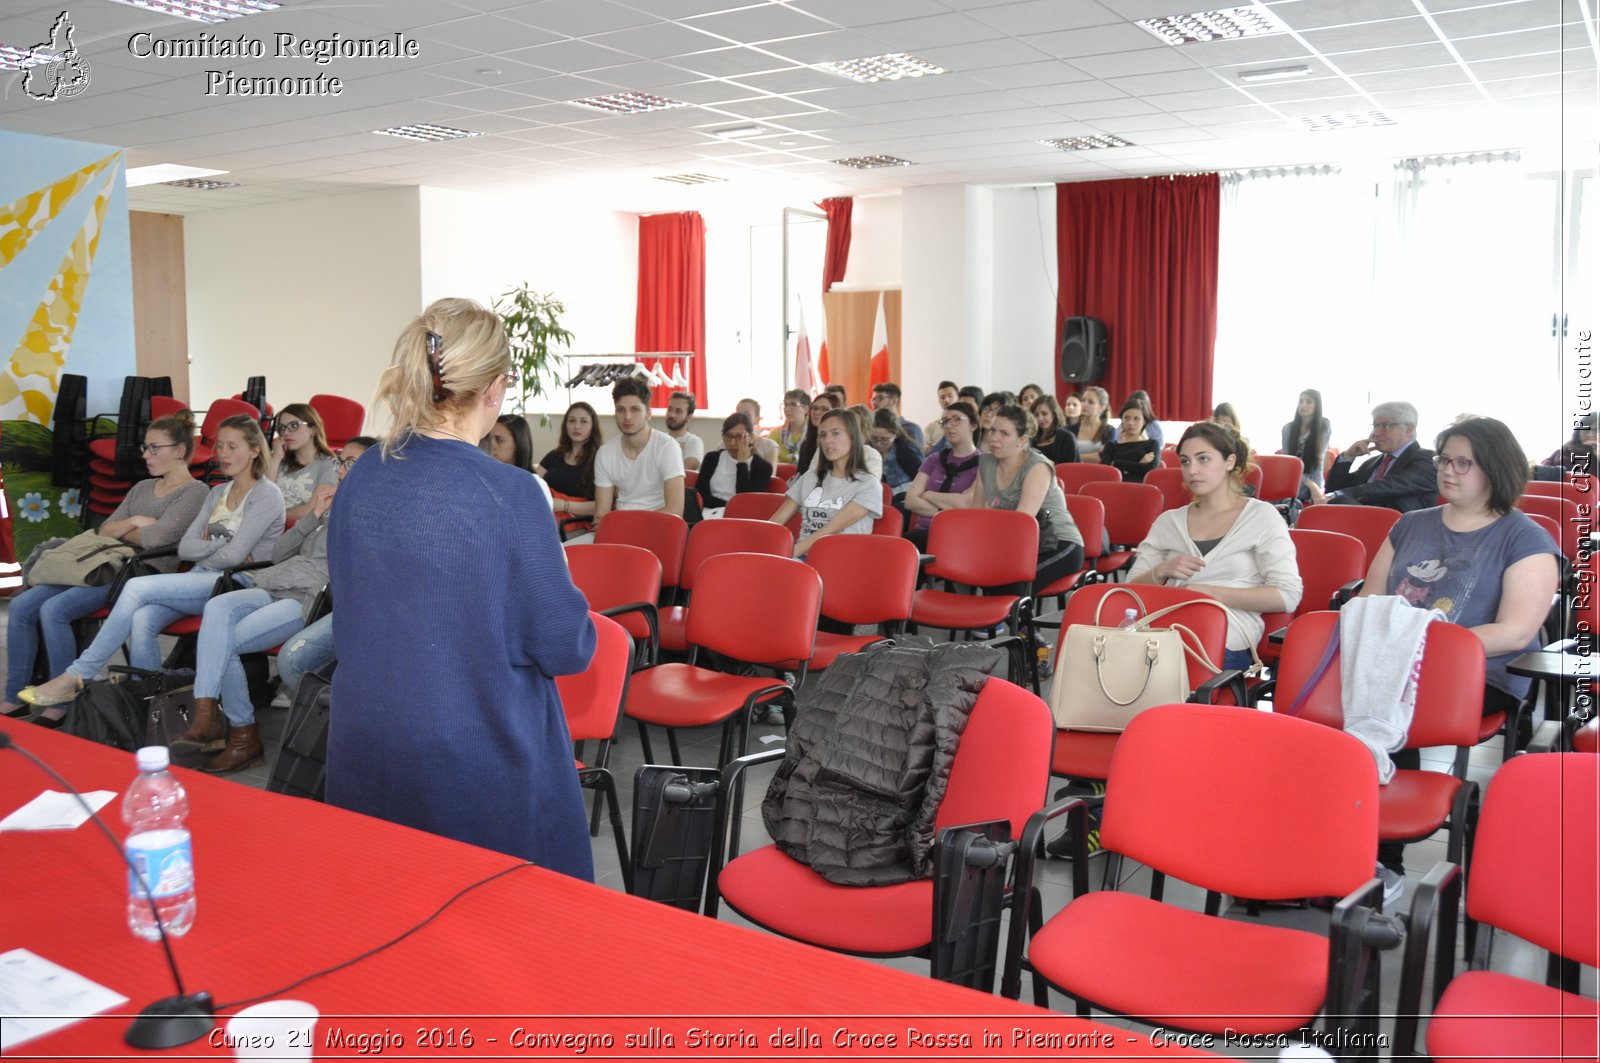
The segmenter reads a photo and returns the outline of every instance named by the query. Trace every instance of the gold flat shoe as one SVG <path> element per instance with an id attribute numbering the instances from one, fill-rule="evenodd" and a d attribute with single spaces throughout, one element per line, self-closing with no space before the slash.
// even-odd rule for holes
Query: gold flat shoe
<path id="1" fill-rule="evenodd" d="M 63 695 L 47 695 L 39 693 L 36 687 L 31 686 L 23 688 L 18 694 L 19 700 L 37 708 L 45 708 L 70 704 L 75 701 L 82 688 L 81 681 L 77 691 Z"/>

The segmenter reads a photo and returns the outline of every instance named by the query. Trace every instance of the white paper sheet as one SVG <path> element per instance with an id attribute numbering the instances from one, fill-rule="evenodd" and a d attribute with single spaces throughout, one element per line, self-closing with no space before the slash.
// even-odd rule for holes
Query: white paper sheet
<path id="1" fill-rule="evenodd" d="M 73 829 L 85 823 L 90 818 L 73 794 L 46 789 L 37 797 L 0 821 L 0 831 L 15 830 L 64 830 Z M 91 791 L 82 795 L 90 807 L 97 812 L 118 794 L 114 791 Z"/>
<path id="2" fill-rule="evenodd" d="M 24 949 L 20 948 L 0 954 L 0 1043 L 10 1050 L 23 1043 L 69 1025 L 85 1017 L 111 1009 L 126 1002 L 128 998 Z"/>

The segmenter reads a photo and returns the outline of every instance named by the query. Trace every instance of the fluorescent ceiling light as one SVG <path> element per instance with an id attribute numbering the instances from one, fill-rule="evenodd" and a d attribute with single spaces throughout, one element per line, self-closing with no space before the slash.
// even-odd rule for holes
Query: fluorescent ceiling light
<path id="1" fill-rule="evenodd" d="M 1261 82 L 1290 79 L 1307 76 L 1311 73 L 1311 68 L 1306 65 L 1293 65 L 1280 67 L 1243 71 L 1238 74 L 1240 80 L 1248 82 Z"/>
<path id="2" fill-rule="evenodd" d="M 154 164 L 126 170 L 126 184 L 129 188 L 187 179 L 209 177 L 229 173 L 225 170 L 200 168 L 175 164 Z"/>
<path id="3" fill-rule="evenodd" d="M 33 66 L 62 61 L 61 55 L 34 48 L 20 48 L 7 44 L 0 43 L 0 70 L 9 71 L 19 71 Z"/>
<path id="4" fill-rule="evenodd" d="M 1395 125 L 1395 120 L 1382 111 L 1371 111 L 1311 116 L 1303 116 L 1300 120 L 1308 131 L 1332 131 Z"/>
<path id="5" fill-rule="evenodd" d="M 725 178 L 712 175 L 697 173 L 686 173 L 684 174 L 656 176 L 659 180 L 682 185 L 696 185 L 723 182 Z"/>
<path id="6" fill-rule="evenodd" d="M 686 106 L 686 103 L 646 93 L 631 90 L 622 92 L 579 99 L 570 101 L 573 105 L 581 106 L 617 114 L 635 114 Z"/>
<path id="7" fill-rule="evenodd" d="M 1077 136 L 1044 140 L 1040 143 L 1066 151 L 1073 151 L 1134 146 L 1132 143 L 1114 135 L 1097 135 Z"/>
<path id="8" fill-rule="evenodd" d="M 376 134 L 394 136 L 424 142 L 437 142 L 481 136 L 481 132 L 465 130 L 426 123 L 417 123 L 386 128 L 372 131 Z"/>
<path id="9" fill-rule="evenodd" d="M 219 181 L 200 178 L 190 178 L 182 180 L 163 182 L 166 186 L 184 189 L 210 191 L 231 188 L 243 187 L 240 183 Z"/>
<path id="10" fill-rule="evenodd" d="M 278 9 L 281 5 L 271 0 L 113 0 L 124 5 L 212 24 Z"/>
<path id="11" fill-rule="evenodd" d="M 878 154 L 865 156 L 833 160 L 835 164 L 858 169 L 867 169 L 885 167 L 907 166 L 914 165 L 910 161 L 892 156 Z"/>
<path id="12" fill-rule="evenodd" d="M 763 128 L 756 124 L 746 124 L 710 130 L 711 135 L 727 139 L 737 139 L 755 136 L 763 132 Z"/>
<path id="13" fill-rule="evenodd" d="M 944 68 L 914 55 L 896 52 L 878 56 L 853 59 L 817 64 L 817 69 L 865 83 L 941 74 L 946 72 Z"/>
<path id="14" fill-rule="evenodd" d="M 1140 20 L 1135 23 L 1172 46 L 1218 40 L 1269 35 L 1287 32 L 1287 26 L 1267 8 L 1246 6 Z"/>

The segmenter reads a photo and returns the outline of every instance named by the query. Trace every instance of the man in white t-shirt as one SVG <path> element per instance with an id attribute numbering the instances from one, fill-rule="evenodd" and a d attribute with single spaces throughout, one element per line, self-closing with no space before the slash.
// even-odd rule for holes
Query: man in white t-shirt
<path id="1" fill-rule="evenodd" d="M 683 465 L 686 470 L 698 470 L 704 457 L 705 442 L 689 430 L 689 421 L 695 411 L 695 398 L 690 392 L 676 391 L 670 395 L 665 418 L 666 434 L 677 443 L 681 450 Z"/>
<path id="2" fill-rule="evenodd" d="M 650 429 L 649 387 L 642 378 L 628 377 L 614 385 L 613 396 L 617 436 L 605 442 L 596 453 L 594 470 L 596 523 L 611 510 L 641 509 L 671 512 L 681 517 L 684 513 L 684 462 L 682 452 L 670 435 Z"/>

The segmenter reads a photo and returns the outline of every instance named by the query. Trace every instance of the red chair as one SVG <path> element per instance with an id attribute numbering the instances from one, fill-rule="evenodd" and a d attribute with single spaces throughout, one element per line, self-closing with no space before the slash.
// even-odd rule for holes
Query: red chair
<path id="1" fill-rule="evenodd" d="M 986 509 L 950 509 L 935 514 L 929 526 L 928 551 L 932 558 L 924 569 L 929 580 L 944 580 L 946 589 L 925 588 L 914 592 L 911 619 L 914 625 L 964 632 L 989 631 L 1006 622 L 1014 633 L 1031 632 L 1031 587 L 1037 573 L 1038 523 L 1034 516 L 1010 510 Z M 964 594 L 953 589 L 957 584 L 969 589 Z M 1032 684 L 1038 686 L 1036 673 Z"/>
<path id="2" fill-rule="evenodd" d="M 1257 655 L 1269 665 L 1279 658 L 1282 646 L 1270 641 L 1269 636 L 1288 625 L 1293 619 L 1312 611 L 1338 609 L 1360 591 L 1368 568 L 1368 557 L 1360 541 L 1342 533 L 1308 530 L 1296 527 L 1288 531 L 1296 550 L 1297 567 L 1304 587 L 1300 601 L 1294 612 L 1263 614 L 1264 634 L 1257 646 Z"/>
<path id="3" fill-rule="evenodd" d="M 1426 838 L 1448 827 L 1446 860 L 1462 865 L 1476 814 L 1477 784 L 1467 779 L 1468 754 L 1481 735 L 1485 665 L 1484 645 L 1470 630 L 1453 624 L 1433 621 L 1428 627 L 1412 722 L 1403 748 L 1454 747 L 1452 773 L 1414 769 L 1397 769 L 1388 784 L 1380 788 L 1378 834 L 1380 841 L 1411 843 Z M 1285 714 L 1299 698 L 1338 627 L 1338 613 L 1317 610 L 1301 616 L 1289 627 L 1278 666 L 1273 711 Z M 1299 705 L 1298 717 L 1336 729 L 1343 728 L 1342 685 L 1337 659 Z M 1495 731 L 1504 723 L 1504 714 L 1497 714 Z"/>
<path id="4" fill-rule="evenodd" d="M 768 845 L 723 862 L 724 851 L 717 849 L 708 879 L 705 913 L 715 918 L 721 902 L 766 930 L 822 948 L 873 957 L 930 955 L 946 928 L 935 925 L 936 887 L 932 878 L 885 886 L 844 886 L 830 883 L 807 866 Z M 956 751 L 946 792 L 934 818 L 936 835 L 958 825 L 999 820 L 1005 823 L 1014 839 L 1044 797 L 1051 730 L 1049 710 L 1039 698 L 1004 680 L 989 679 L 982 688 Z M 782 756 L 781 750 L 746 758 L 743 764 Z M 934 969 L 933 977 L 947 977 L 947 972 Z M 992 967 L 987 973 L 992 988 Z"/>
<path id="5" fill-rule="evenodd" d="M 786 527 L 767 521 L 724 518 L 700 521 L 689 532 L 679 587 L 681 604 L 662 609 L 660 617 L 660 646 L 667 651 L 679 653 L 688 651 L 687 625 L 689 597 L 695 588 L 698 572 L 706 559 L 719 554 L 740 553 L 766 554 L 787 558 L 793 556 L 794 538 Z"/>
<path id="6" fill-rule="evenodd" d="M 1135 594 L 1145 614 L 1174 605 L 1211 600 L 1209 595 L 1179 587 L 1117 584 L 1088 586 L 1069 597 L 1059 642 L 1064 646 L 1067 629 L 1075 625 L 1116 626 L 1129 600 L 1123 589 Z M 1102 782 L 1109 779 L 1112 757 L 1121 735 L 1116 733 L 1058 730 L 1052 757 L 1051 774 L 1083 782 Z M 1208 605 L 1169 614 L 1170 622 L 1187 626 L 1199 640 L 1200 648 L 1213 663 L 1221 664 L 1226 649 L 1227 621 L 1222 611 Z M 1191 657 L 1186 662 L 1192 700 L 1210 702 L 1226 682 Z M 1114 609 L 1106 613 L 1102 606 L 1109 595 Z"/>
<path id="7" fill-rule="evenodd" d="M 1186 506 L 1193 500 L 1187 487 L 1183 469 L 1176 467 L 1164 467 L 1152 470 L 1145 476 L 1143 483 L 1156 487 L 1162 494 L 1164 510 L 1177 509 Z"/>
<path id="8" fill-rule="evenodd" d="M 881 625 L 881 633 L 864 635 L 818 630 L 811 664 L 813 670 L 827 669 L 839 655 L 857 652 L 874 643 L 900 633 L 910 619 L 919 566 L 919 554 L 910 540 L 885 536 L 852 534 L 826 536 L 816 541 L 804 562 L 816 570 L 822 582 L 821 616 L 849 628 L 864 625 Z"/>
<path id="9" fill-rule="evenodd" d="M 783 495 L 787 492 L 788 486 L 787 481 L 775 475 L 769 478 L 768 484 L 764 489 L 765 492 L 779 495 Z"/>
<path id="10" fill-rule="evenodd" d="M 902 536 L 904 529 L 904 514 L 892 506 L 886 505 L 882 514 L 874 520 L 871 533 L 876 536 L 896 538 Z"/>
<path id="11" fill-rule="evenodd" d="M 728 674 L 697 665 L 701 648 L 732 662 L 770 666 L 772 662 L 801 662 L 801 679 L 812 655 L 821 596 L 820 580 L 813 568 L 792 559 L 759 554 L 732 553 L 709 556 L 695 573 L 699 589 L 695 608 L 689 615 L 686 635 L 692 648 L 690 662 L 659 664 L 636 673 L 626 700 L 625 714 L 638 723 L 645 763 L 654 761 L 646 725 L 666 727 L 674 763 L 682 763 L 675 728 L 723 725 L 717 763 L 719 767 L 747 750 L 750 713 L 757 706 L 779 704 L 792 711 L 793 688 L 781 678 Z"/>
<path id="12" fill-rule="evenodd" d="M 1588 474 L 1572 474 L 1562 481 L 1545 481 L 1531 480 L 1525 483 L 1525 494 L 1540 495 L 1566 498 L 1576 501 L 1594 503 L 1596 499 L 1596 477 Z"/>
<path id="13" fill-rule="evenodd" d="M 686 470 L 684 474 L 684 488 L 686 492 L 694 491 L 697 483 L 698 475 L 698 470 Z"/>
<path id="14" fill-rule="evenodd" d="M 1084 562 L 1079 571 L 1062 577 L 1040 590 L 1035 596 L 1036 601 L 1055 596 L 1058 600 L 1058 608 L 1065 608 L 1066 596 L 1093 575 L 1102 550 L 1105 522 L 1105 506 L 1098 499 L 1079 494 L 1065 493 L 1064 498 L 1067 508 L 1084 541 Z"/>
<path id="15" fill-rule="evenodd" d="M 1258 454 L 1253 458 L 1261 471 L 1262 479 L 1257 498 L 1270 503 L 1289 502 L 1297 498 L 1304 472 L 1304 464 L 1299 457 L 1271 454 Z"/>
<path id="16" fill-rule="evenodd" d="M 260 415 L 254 406 L 241 400 L 215 399 L 207 409 L 199 430 L 199 437 L 189 461 L 190 469 L 203 469 L 211 463 L 217 432 L 223 421 L 234 416 L 247 416 L 254 420 L 259 420 Z"/>
<path id="17" fill-rule="evenodd" d="M 1377 781 L 1372 757 L 1356 739 L 1303 721 L 1223 707 L 1175 705 L 1151 708 L 1134 719 L 1122 736 L 1106 793 L 1099 836 L 1105 846 L 1152 868 L 1150 898 L 1109 890 L 1088 892 L 1085 801 L 1077 797 L 1034 815 L 1022 837 L 1016 894 L 1019 903 L 1012 921 L 1001 993 L 1020 997 L 1022 969 L 1031 970 L 1035 1004 L 1047 1006 L 1050 987 L 1074 996 L 1081 1017 L 1093 1007 L 1171 1029 L 1291 1038 L 1323 1013 L 1331 1033 L 1376 1036 L 1377 960 L 1363 944 L 1361 930 L 1381 910 L 1382 884 L 1374 877 Z M 1222 894 L 1276 901 L 1324 894 L 1344 898 L 1334 911 L 1329 935 L 1218 916 Z M 1073 899 L 1046 921 L 1034 876 L 1037 848 L 1048 819 L 1068 813 L 1076 850 Z M 1207 890 L 1204 913 L 1162 902 L 1166 875 Z M 1248 770 L 1217 775 L 1223 764 L 1248 765 Z"/>
<path id="18" fill-rule="evenodd" d="M 1247 467 L 1243 483 L 1253 492 L 1255 497 L 1259 497 L 1263 486 L 1264 476 L 1261 465 L 1253 463 L 1259 458 L 1252 453 L 1252 463 Z"/>
<path id="19" fill-rule="evenodd" d="M 1122 480 L 1122 472 L 1113 466 L 1094 463 L 1069 462 L 1055 464 L 1056 476 L 1065 494 L 1081 493 L 1083 485 L 1094 482 L 1118 482 Z"/>
<path id="20" fill-rule="evenodd" d="M 1363 543 L 1369 563 L 1375 557 L 1400 515 L 1398 511 L 1386 507 L 1334 504 L 1322 504 L 1305 507 L 1295 525 L 1297 529 L 1338 532 L 1352 536 Z"/>
<path id="21" fill-rule="evenodd" d="M 1147 483 L 1118 483 L 1087 483 L 1081 493 L 1099 499 L 1105 507 L 1105 527 L 1112 549 L 1101 557 L 1095 567 L 1099 578 L 1106 578 L 1132 567 L 1137 546 L 1147 537 L 1153 524 L 1165 507 L 1161 490 Z"/>
<path id="22" fill-rule="evenodd" d="M 330 447 L 338 451 L 352 438 L 361 434 L 365 418 L 365 409 L 362 404 L 351 399 L 327 394 L 312 395 L 307 403 L 317 412 L 323 423 Z"/>
<path id="23" fill-rule="evenodd" d="M 1536 494 L 1524 494 L 1516 501 L 1516 506 L 1527 514 L 1545 516 L 1556 522 L 1560 531 L 1558 541 L 1563 556 L 1569 559 L 1580 558 L 1583 534 L 1593 523 L 1592 519 L 1580 519 L 1579 504 L 1571 497 L 1559 497 Z"/>
<path id="24" fill-rule="evenodd" d="M 636 653 L 637 663 L 653 663 L 658 659 L 659 637 L 658 601 L 661 585 L 661 562 L 657 556 L 644 548 L 620 544 L 575 544 L 565 548 L 570 578 L 585 598 L 591 611 L 618 620 L 642 652 Z"/>
<path id="25" fill-rule="evenodd" d="M 1162 466 L 1176 468 L 1180 466 L 1180 458 L 1176 444 L 1164 444 L 1161 453 Z"/>
<path id="26" fill-rule="evenodd" d="M 595 821 L 591 826 L 591 837 L 598 833 L 599 799 L 604 798 L 627 890 L 632 890 L 631 866 L 615 783 L 606 763 L 620 722 L 634 648 L 628 633 L 615 621 L 591 611 L 590 618 L 596 627 L 596 647 L 590 666 L 582 673 L 555 677 L 570 736 L 576 744 L 595 739 L 599 744 L 591 764 L 580 758 L 574 762 L 582 787 L 596 790 Z"/>
<path id="27" fill-rule="evenodd" d="M 774 466 L 774 475 L 778 478 L 786 482 L 792 480 L 798 470 L 798 465 L 791 463 L 776 463 Z"/>
<path id="28" fill-rule="evenodd" d="M 602 545 L 617 544 L 636 546 L 649 550 L 657 556 L 661 565 L 661 591 L 664 595 L 677 587 L 682 577 L 684 548 L 688 533 L 687 523 L 677 515 L 663 512 L 640 510 L 613 510 L 600 520 L 595 533 L 595 542 Z"/>
<path id="29" fill-rule="evenodd" d="M 1488 784 L 1476 835 L 1466 913 L 1470 925 L 1482 924 L 1467 971 L 1455 975 L 1455 929 L 1460 882 L 1448 882 L 1438 926 L 1433 1010 L 1425 1036 L 1427 1054 L 1439 1060 L 1496 1061 L 1511 1059 L 1595 1060 L 1600 1049 L 1600 1004 L 1578 993 L 1578 967 L 1600 965 L 1600 860 L 1597 855 L 1600 760 L 1582 752 L 1517 756 L 1500 767 Z M 1395 1056 L 1413 1055 L 1427 948 L 1427 919 L 1419 909 L 1429 899 L 1419 892 L 1414 901 L 1395 1035 Z M 1545 984 L 1489 969 L 1493 936 L 1501 930 L 1549 952 L 1550 976 Z"/>
<path id="30" fill-rule="evenodd" d="M 787 499 L 786 495 L 768 492 L 747 492 L 733 497 L 724 511 L 724 518 L 763 520 L 769 520 Z M 801 523 L 800 515 L 798 511 L 785 524 L 794 539 L 798 539 Z"/>

